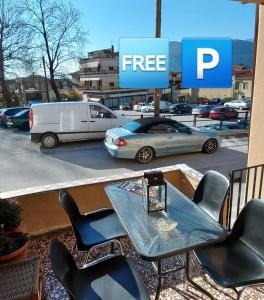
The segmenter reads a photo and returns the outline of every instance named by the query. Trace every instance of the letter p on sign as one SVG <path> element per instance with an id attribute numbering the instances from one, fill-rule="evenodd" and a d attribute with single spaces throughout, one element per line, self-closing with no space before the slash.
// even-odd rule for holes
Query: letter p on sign
<path id="1" fill-rule="evenodd" d="M 232 87 L 232 39 L 197 39 L 185 38 L 182 43 L 182 84 L 184 88 L 228 88 Z"/>

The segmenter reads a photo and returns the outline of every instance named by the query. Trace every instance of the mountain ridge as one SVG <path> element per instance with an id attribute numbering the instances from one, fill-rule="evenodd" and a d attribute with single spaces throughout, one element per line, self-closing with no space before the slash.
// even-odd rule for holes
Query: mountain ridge
<path id="1" fill-rule="evenodd" d="M 235 39 L 232 41 L 233 45 L 233 65 L 238 65 L 243 64 L 247 67 L 252 69 L 253 59 L 253 53 L 254 45 L 253 41 L 249 40 L 243 40 Z M 177 41 L 171 41 L 169 44 L 169 61 L 170 61 L 169 65 L 170 71 L 176 72 L 177 71 L 181 71 L 181 42 Z"/>

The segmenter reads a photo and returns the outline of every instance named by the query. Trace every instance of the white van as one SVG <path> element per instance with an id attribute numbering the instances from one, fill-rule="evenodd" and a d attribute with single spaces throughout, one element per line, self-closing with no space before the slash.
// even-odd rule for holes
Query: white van
<path id="1" fill-rule="evenodd" d="M 92 102 L 57 102 L 53 103 L 37 104 L 32 106 L 30 112 L 30 126 L 31 140 L 32 142 L 41 143 L 44 148 L 55 148 L 59 142 L 75 141 L 104 138 L 107 130 L 112 128 L 121 126 L 131 120 L 114 112 L 100 103 Z"/>

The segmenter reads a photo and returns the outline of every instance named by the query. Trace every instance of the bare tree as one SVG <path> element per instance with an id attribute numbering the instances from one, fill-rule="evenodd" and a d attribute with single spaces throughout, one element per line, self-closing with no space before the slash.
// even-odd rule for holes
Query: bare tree
<path id="1" fill-rule="evenodd" d="M 39 46 L 45 58 L 45 62 L 49 70 L 50 80 L 51 85 L 58 102 L 60 99 L 60 95 L 55 80 L 56 75 L 61 71 L 62 71 L 64 66 L 71 61 L 80 57 L 82 50 L 86 41 L 87 32 L 81 29 L 80 22 L 80 12 L 75 8 L 66 0 L 25 0 L 25 7 L 30 17 L 30 22 L 29 24 L 36 34 L 36 43 L 39 43 Z"/>
<path id="2" fill-rule="evenodd" d="M 7 86 L 6 81 L 7 73 L 19 67 L 19 63 L 26 61 L 27 57 L 27 52 L 30 47 L 31 35 L 29 29 L 26 24 L 26 15 L 23 10 L 21 6 L 19 1 L 5 0 L 0 0 L 0 85 L 2 89 L 3 96 L 7 106 L 8 107 L 12 106 L 12 96 Z"/>

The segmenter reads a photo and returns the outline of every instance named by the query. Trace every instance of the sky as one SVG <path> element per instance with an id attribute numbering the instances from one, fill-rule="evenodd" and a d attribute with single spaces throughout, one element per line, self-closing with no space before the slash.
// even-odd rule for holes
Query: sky
<path id="1" fill-rule="evenodd" d="M 168 37 L 170 41 L 180 41 L 185 37 L 230 37 L 234 39 L 253 39 L 254 33 L 255 4 L 243 4 L 229 0 L 162 0 L 162 37 Z M 112 43 L 118 50 L 118 41 L 120 37 L 153 37 L 155 34 L 155 16 L 156 0 L 74 0 L 73 5 L 81 11 L 82 23 L 85 28 L 89 31 L 87 51 L 92 51 L 110 47 Z"/>

